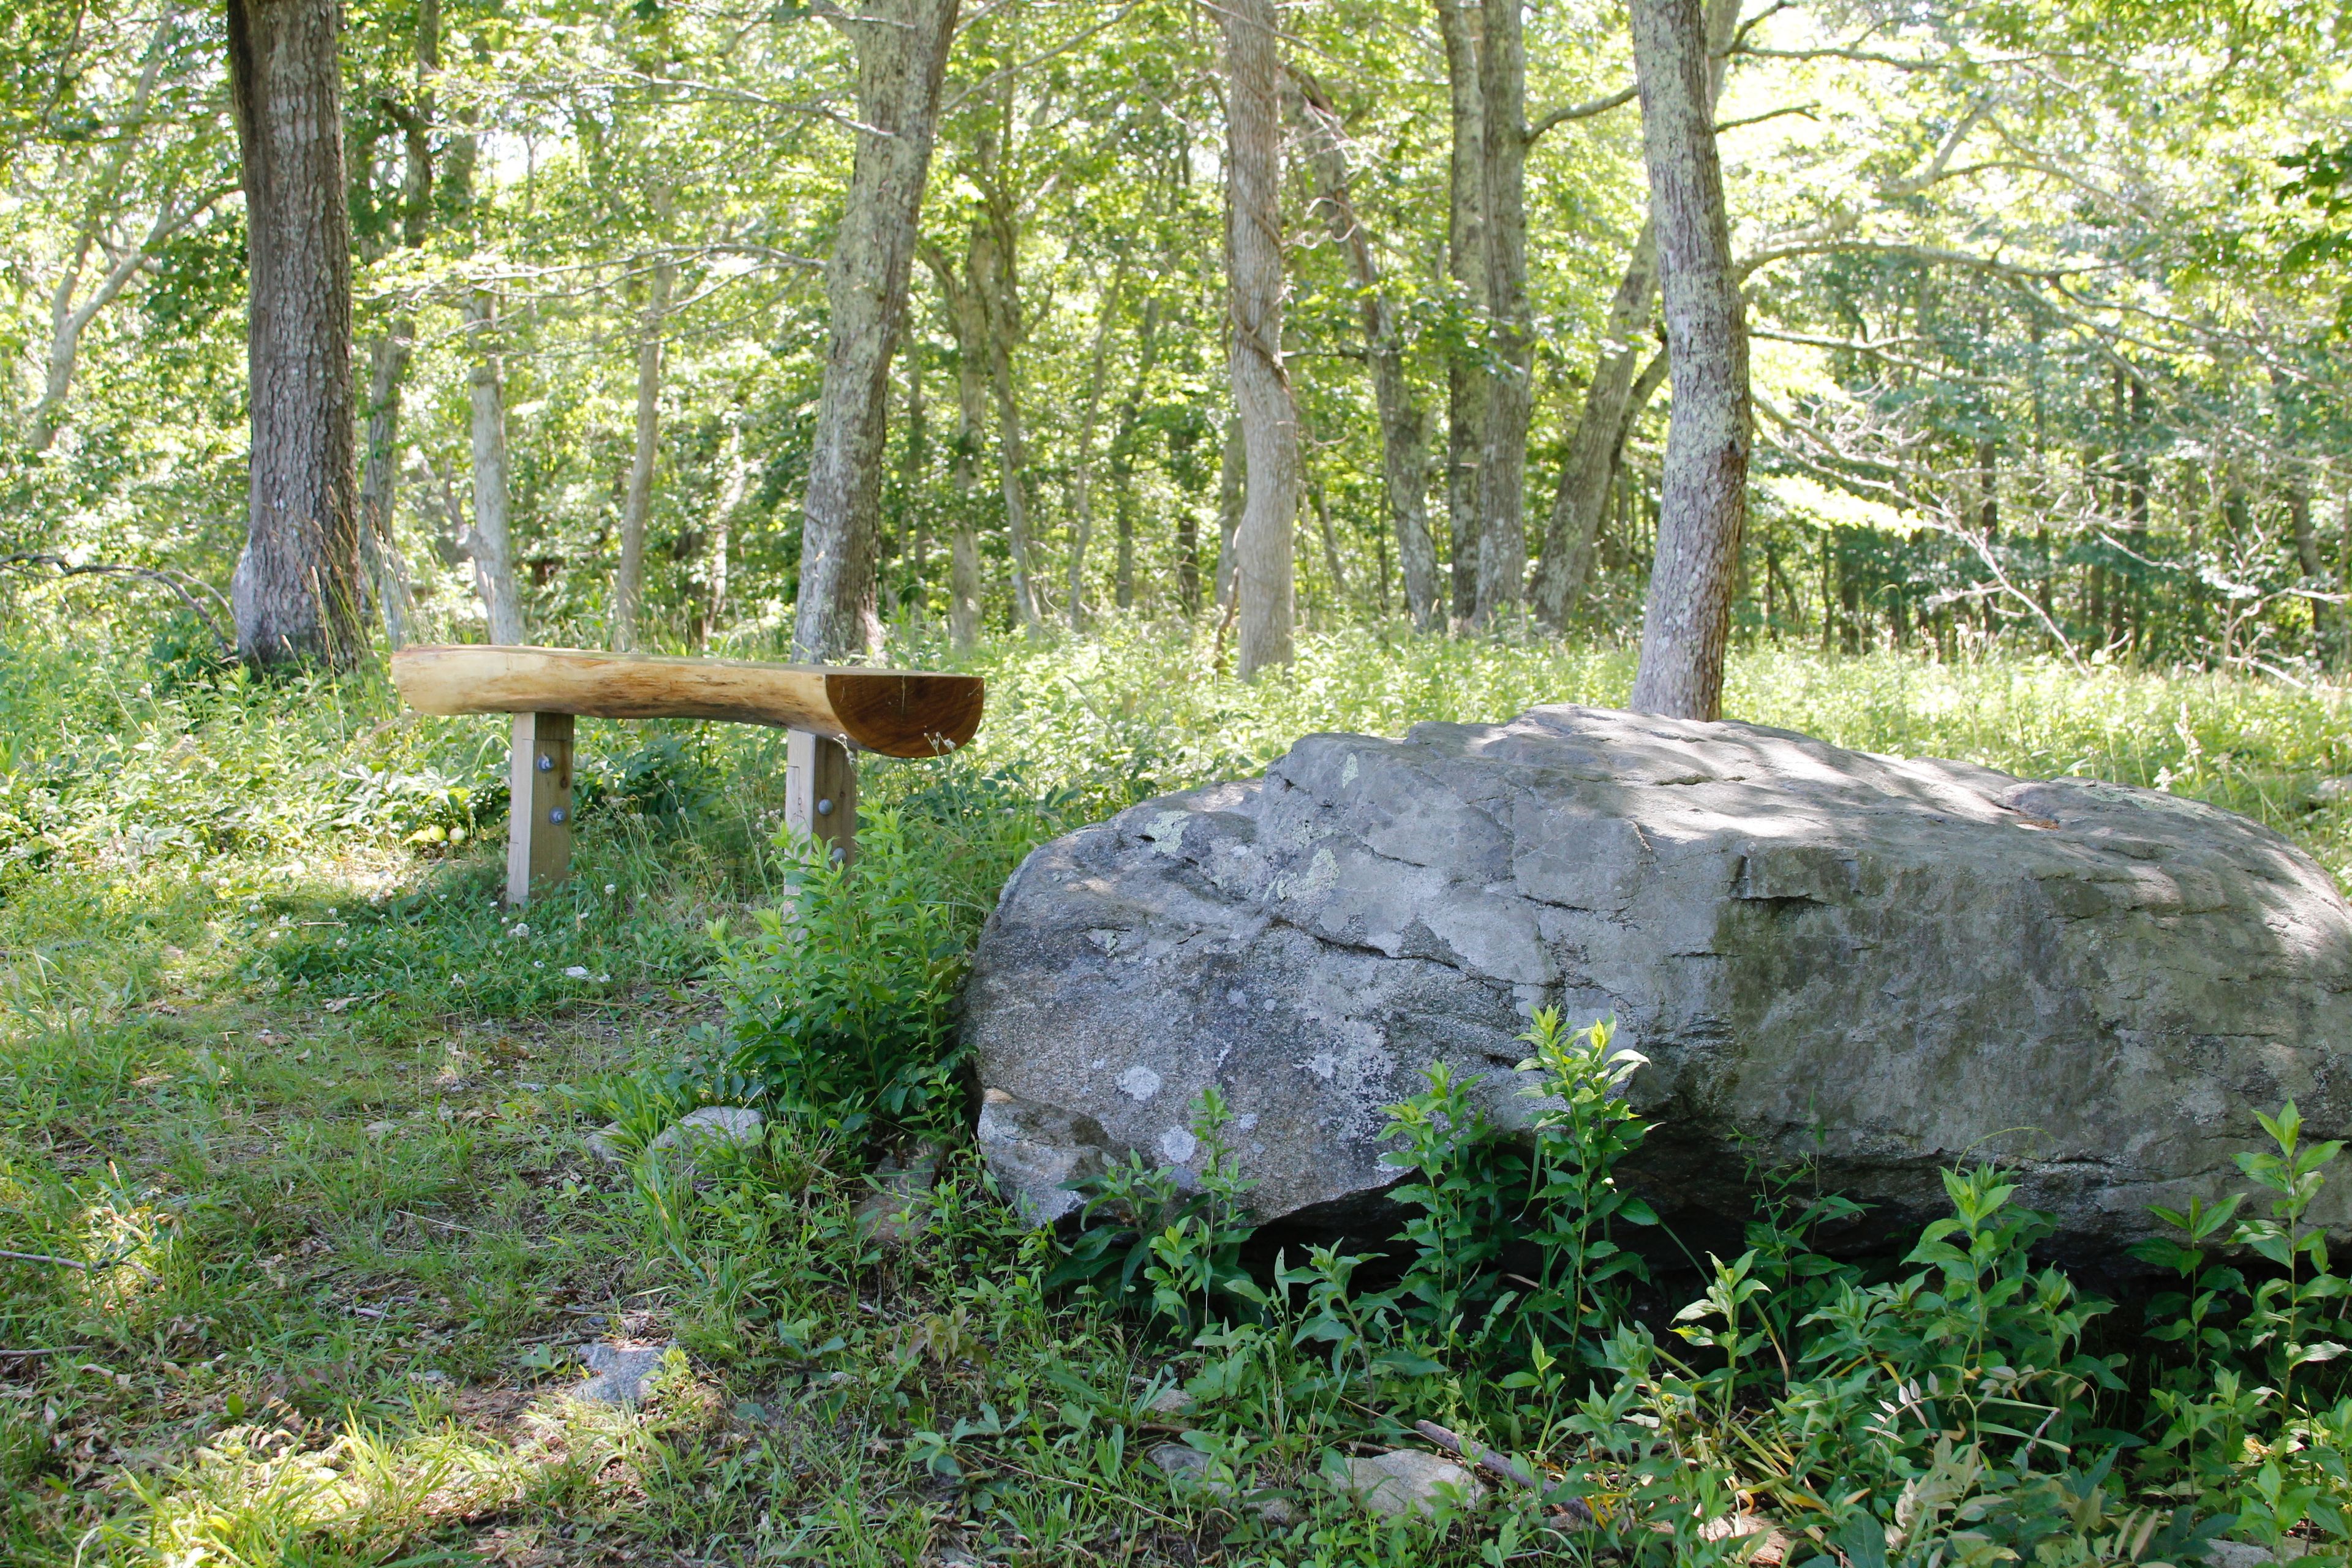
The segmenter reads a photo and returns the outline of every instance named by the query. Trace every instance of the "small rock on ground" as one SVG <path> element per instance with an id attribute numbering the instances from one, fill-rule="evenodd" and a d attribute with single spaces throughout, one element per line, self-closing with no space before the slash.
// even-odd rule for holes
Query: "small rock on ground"
<path id="1" fill-rule="evenodd" d="M 2210 1568 L 2263 1568 L 2269 1564 L 2303 1558 L 2308 1551 L 2305 1542 L 2289 1538 L 2275 1550 L 2256 1544 L 2225 1540 L 2215 1540 L 2207 1543 L 2205 1560 Z"/>
<path id="2" fill-rule="evenodd" d="M 600 1160 L 609 1164 L 623 1164 L 626 1158 L 618 1142 L 623 1131 L 621 1125 L 614 1121 L 588 1135 L 585 1141 L 588 1150 Z"/>
<path id="3" fill-rule="evenodd" d="M 2352 776 L 2339 776 L 2321 779 L 2308 788 L 2305 795 L 2305 808 L 2314 810 L 2352 803 Z"/>
<path id="4" fill-rule="evenodd" d="M 1486 1488 L 1464 1468 L 1419 1450 L 1402 1449 L 1371 1458 L 1354 1458 L 1348 1460 L 1349 1488 L 1371 1510 L 1392 1516 L 1409 1512 L 1432 1513 L 1442 1505 L 1474 1507 L 1486 1497 Z"/>
<path id="5" fill-rule="evenodd" d="M 887 1163 L 877 1172 L 877 1189 L 859 1203 L 853 1217 L 860 1234 L 872 1237 L 888 1246 L 900 1246 L 924 1228 L 929 1207 L 926 1197 L 934 1185 L 942 1151 L 926 1144 L 902 1166 Z"/>
<path id="6" fill-rule="evenodd" d="M 695 1110 L 656 1137 L 648 1146 L 656 1151 L 679 1148 L 698 1151 L 706 1147 L 756 1147 L 764 1140 L 764 1122 L 761 1113 L 749 1108 L 716 1106 Z"/>
<path id="7" fill-rule="evenodd" d="M 1232 1497 L 1236 1489 L 1230 1480 L 1210 1478 L 1209 1473 L 1213 1461 L 1210 1455 L 1181 1442 L 1171 1441 L 1156 1445 L 1147 1452 L 1150 1460 L 1173 1479 L 1191 1481 L 1207 1494 L 1222 1498 Z"/>
<path id="8" fill-rule="evenodd" d="M 571 1390 L 571 1396 L 581 1401 L 633 1408 L 642 1403 L 646 1386 L 659 1368 L 673 1342 L 658 1346 L 632 1348 L 596 1343 L 583 1348 L 582 1360 L 595 1375 Z"/>

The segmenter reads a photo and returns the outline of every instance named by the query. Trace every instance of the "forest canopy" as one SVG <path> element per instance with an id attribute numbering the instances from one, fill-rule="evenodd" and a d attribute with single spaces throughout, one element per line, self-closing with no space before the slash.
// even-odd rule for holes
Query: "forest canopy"
<path id="1" fill-rule="evenodd" d="M 851 465 L 878 481 L 872 552 L 881 622 L 954 637 L 1126 615 L 1220 622 L 1231 602 L 1249 462 L 1226 216 L 1245 110 L 1272 150 L 1274 367 L 1292 447 L 1272 532 L 1306 625 L 1411 616 L 1426 627 L 1633 639 L 1651 579 L 1674 379 L 1664 351 L 1633 36 L 1622 5 L 1325 0 L 1223 11 L 1168 0 L 950 6 L 928 171 L 877 430 Z M 1729 591 L 1732 639 L 1958 653 L 1999 643 L 2074 660 L 2231 666 L 2303 677 L 2352 658 L 2352 472 L 2344 468 L 2352 194 L 2342 14 L 2315 5 L 1717 3 L 1706 28 L 1731 257 L 1751 363 L 1752 455 Z M 340 11 L 360 593 L 371 637 L 780 651 L 791 643 L 850 189 L 878 88 L 865 22 L 795 1 L 355 0 Z M 248 225 L 223 14 L 177 0 L 39 0 L 0 18 L 0 227 L 5 227 L 5 535 L 16 579 L 120 594 L 227 629 L 225 598 L 247 534 Z M 1234 16 L 1264 10 L 1276 65 L 1245 94 Z"/>

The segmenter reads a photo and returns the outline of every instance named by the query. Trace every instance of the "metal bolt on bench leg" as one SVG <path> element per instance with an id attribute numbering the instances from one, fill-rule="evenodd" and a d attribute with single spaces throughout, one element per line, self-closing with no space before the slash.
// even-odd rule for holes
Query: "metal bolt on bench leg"
<path id="1" fill-rule="evenodd" d="M 568 876 L 571 833 L 573 743 L 577 721 L 572 714 L 523 712 L 514 715 L 509 784 L 510 794 L 507 900 L 509 905 L 524 905 L 534 892 Z"/>
<path id="2" fill-rule="evenodd" d="M 788 731 L 784 825 L 796 833 L 812 837 L 829 847 L 833 862 L 845 864 L 855 858 L 857 777 L 856 762 L 845 745 L 832 737 L 793 728 Z"/>

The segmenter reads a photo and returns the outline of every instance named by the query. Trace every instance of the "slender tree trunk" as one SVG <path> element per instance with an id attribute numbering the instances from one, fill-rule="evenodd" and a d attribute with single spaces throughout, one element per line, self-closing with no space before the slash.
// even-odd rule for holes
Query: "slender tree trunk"
<path id="1" fill-rule="evenodd" d="M 509 522 L 509 477 L 501 368 L 497 338 L 497 300 L 489 289 L 478 288 L 469 292 L 466 305 L 466 321 L 474 360 L 469 373 L 470 427 L 473 481 L 473 517 L 468 537 L 478 592 L 485 605 L 491 642 L 507 647 L 528 641 L 515 577 Z"/>
<path id="2" fill-rule="evenodd" d="M 406 565 L 394 536 L 394 509 L 403 384 L 413 353 L 415 326 L 413 311 L 398 310 L 373 347 L 360 489 L 361 538 L 390 648 L 404 647 L 415 620 L 415 603 Z M 419 0 L 415 19 L 416 94 L 404 119 L 401 244 L 410 251 L 422 247 L 428 237 L 432 215 L 434 168 L 430 132 L 434 117 L 433 79 L 439 68 L 439 0 Z"/>
<path id="3" fill-rule="evenodd" d="M 751 467 L 744 451 L 740 422 L 730 423 L 727 443 L 728 479 L 712 518 L 706 595 L 697 645 L 705 649 L 725 610 L 730 584 L 732 521 L 748 491 Z"/>
<path id="4" fill-rule="evenodd" d="M 1093 451 L 1106 371 L 1110 328 L 1125 290 L 1125 268 L 1121 263 L 1101 304 L 1080 423 L 1070 490 L 1073 531 L 1070 559 L 1067 617 L 1073 631 L 1084 629 L 1085 561 L 1092 527 L 1092 471 Z"/>
<path id="5" fill-rule="evenodd" d="M 1569 448 L 1548 521 L 1545 543 L 1531 597 L 1538 622 L 1555 631 L 1565 626 L 1570 609 L 1591 580 L 1594 544 L 1614 473 L 1619 439 L 1645 345 L 1642 342 L 1657 285 L 1657 250 L 1654 223 L 1645 220 L 1612 303 L 1603 342 Z"/>
<path id="6" fill-rule="evenodd" d="M 1524 163 L 1527 150 L 1524 96 L 1523 0 L 1484 0 L 1484 35 L 1478 52 L 1484 110 L 1487 300 L 1492 322 L 1485 435 L 1479 470 L 1476 625 L 1494 631 L 1517 616 L 1524 597 L 1527 553 L 1524 506 L 1527 436 L 1531 414 L 1533 332 L 1527 283 Z"/>
<path id="7" fill-rule="evenodd" d="M 644 593 L 644 565 L 654 477 L 658 457 L 659 400 L 663 374 L 665 323 L 674 283 L 674 263 L 666 257 L 654 264 L 639 332 L 634 451 L 622 522 L 621 553 L 614 586 L 613 640 L 616 650 L 635 649 L 638 640 Z M 656 194 L 655 208 L 666 217 L 668 200 L 666 192 Z"/>
<path id="8" fill-rule="evenodd" d="M 907 531 L 907 588 L 897 596 L 900 610 L 910 610 L 917 625 L 927 622 L 926 576 L 929 543 L 926 517 L 920 500 L 929 460 L 928 406 L 925 393 L 925 344 L 919 336 L 908 345 L 905 435 L 900 461 L 899 502 Z"/>
<path id="9" fill-rule="evenodd" d="M 1635 373 L 1648 349 L 1644 342 L 1658 284 L 1658 261 L 1654 224 L 1645 217 L 1612 303 L 1598 360 L 1569 444 L 1546 528 L 1544 544 L 1531 595 L 1536 619 L 1549 629 L 1560 631 L 1591 580 L 1595 542 L 1627 429 L 1655 388 L 1639 389 Z M 1707 0 L 1705 12 L 1708 36 L 1710 103 L 1719 101 L 1730 43 L 1740 8 L 1738 0 Z"/>
<path id="10" fill-rule="evenodd" d="M 985 367 L 987 327 L 977 293 L 943 252 L 930 247 L 923 254 L 939 285 L 957 349 L 956 374 L 959 421 L 954 450 L 953 476 L 957 502 L 950 541 L 949 627 L 951 649 L 961 654 L 975 647 L 980 632 L 982 584 L 978 538 L 979 491 L 978 467 L 987 423 L 989 384 Z"/>
<path id="11" fill-rule="evenodd" d="M 1037 580 L 1028 487 L 1025 428 L 1014 372 L 1014 351 L 1023 334 L 1012 202 L 1009 195 L 998 191 L 972 225 L 966 268 L 969 285 L 979 302 L 985 332 L 985 354 L 997 421 L 1001 486 L 1004 507 L 1013 603 L 1017 623 L 1033 636 L 1040 629 L 1045 612 L 1044 585 Z M 992 159 L 986 176 L 993 182 Z"/>
<path id="12" fill-rule="evenodd" d="M 75 245 L 51 296 L 51 337 L 43 392 L 30 416 L 29 447 L 36 453 L 46 452 L 55 442 L 76 365 L 79 342 L 90 321 L 134 278 L 156 245 L 187 220 L 172 221 L 173 200 L 167 195 L 146 241 L 118 254 L 90 297 L 76 301 L 91 252 L 114 215 L 130 160 L 146 137 L 149 109 L 180 22 L 181 5 L 170 3 L 160 15 L 142 58 L 141 69 L 111 153 L 92 188 Z"/>
<path id="13" fill-rule="evenodd" d="M 828 272 L 829 340 L 805 498 L 794 657 L 812 663 L 878 649 L 883 637 L 876 600 L 875 555 L 889 364 L 906 303 L 946 57 L 959 0 L 866 0 L 839 24 L 849 33 L 859 59 L 857 148 Z"/>
<path id="14" fill-rule="evenodd" d="M 1219 482 L 1219 539 L 1213 572 L 1214 602 L 1221 610 L 1231 602 L 1235 564 L 1235 540 L 1244 506 L 1246 470 L 1245 451 L 1239 416 L 1230 415 L 1225 424 L 1222 447 Z"/>
<path id="15" fill-rule="evenodd" d="M 1161 300 L 1156 294 L 1145 300 L 1139 335 L 1136 376 L 1120 411 L 1118 426 L 1110 447 L 1110 468 L 1116 487 L 1114 500 L 1118 531 L 1115 587 L 1117 605 L 1124 611 L 1134 604 L 1134 549 L 1138 505 L 1133 485 L 1134 447 L 1139 435 L 1142 405 L 1156 363 Z"/>
<path id="16" fill-rule="evenodd" d="M 1447 272 L 1465 321 L 1447 355 L 1448 416 L 1446 477 L 1452 614 L 1456 620 L 1468 622 L 1476 608 L 1479 464 L 1486 443 L 1487 379 L 1474 342 L 1486 321 L 1487 242 L 1484 96 L 1480 77 L 1478 28 L 1482 16 L 1477 0 L 1435 0 L 1449 80 L 1452 148 L 1449 164 Z"/>
<path id="17" fill-rule="evenodd" d="M 1239 600 L 1237 674 L 1244 680 L 1293 657 L 1294 527 L 1298 477 L 1297 417 L 1282 354 L 1283 279 L 1279 207 L 1280 66 L 1276 0 L 1232 0 L 1221 14 L 1228 64 L 1226 258 L 1231 321 L 1230 366 L 1246 462 L 1246 494 L 1235 536 L 1234 592 Z"/>
<path id="18" fill-rule="evenodd" d="M 1387 296 L 1367 236 L 1352 205 L 1342 125 L 1314 83 L 1301 77 L 1303 111 L 1309 127 L 1318 195 L 1332 236 L 1347 258 L 1357 295 L 1372 377 L 1381 433 L 1384 487 L 1405 581 L 1408 607 L 1416 628 L 1424 631 L 1442 625 L 1444 614 L 1426 506 L 1428 453 L 1425 416 L 1413 394 L 1404 367 L 1404 344 L 1394 305 Z"/>
<path id="19" fill-rule="evenodd" d="M 1661 284 L 1675 395 L 1661 490 L 1659 535 L 1631 706 L 1639 710 L 1708 721 L 1719 716 L 1730 597 L 1744 524 L 1747 473 L 1751 431 L 1744 307 L 1734 274 L 1710 91 L 1706 32 L 1697 0 L 1633 0 L 1632 28 L 1643 115 L 1643 142 L 1660 253 Z"/>
<path id="20" fill-rule="evenodd" d="M 241 153 L 248 235 L 250 451 L 247 541 L 233 578 L 232 597 L 241 657 L 260 665 L 315 661 L 346 668 L 363 658 L 366 643 L 360 616 L 351 348 L 350 235 L 339 65 L 341 8 L 333 0 L 229 0 L 227 29 L 232 106 Z"/>

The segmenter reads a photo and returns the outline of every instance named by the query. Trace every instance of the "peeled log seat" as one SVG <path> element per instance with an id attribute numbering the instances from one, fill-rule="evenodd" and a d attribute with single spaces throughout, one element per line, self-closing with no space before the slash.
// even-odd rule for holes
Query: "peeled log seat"
<path id="1" fill-rule="evenodd" d="M 803 730 L 889 757 L 929 757 L 954 750 L 971 740 L 981 720 L 984 683 L 980 677 L 943 673 L 782 665 L 555 648 L 494 646 L 419 646 L 394 653 L 391 674 L 404 701 L 418 711 L 448 715 L 497 712 L 551 712 L 620 719 L 690 718 L 740 721 Z"/>

